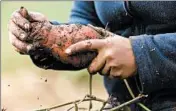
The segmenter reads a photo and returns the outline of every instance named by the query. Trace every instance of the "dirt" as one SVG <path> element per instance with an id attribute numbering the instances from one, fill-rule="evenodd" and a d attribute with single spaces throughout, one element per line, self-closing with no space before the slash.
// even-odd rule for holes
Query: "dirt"
<path id="1" fill-rule="evenodd" d="M 19 70 L 18 70 L 12 74 L 6 73 L 8 74 L 2 74 L 1 83 L 1 108 L 7 109 L 5 110 L 8 111 L 34 111 L 34 109 L 37 109 L 49 107 L 63 103 L 71 101 L 78 99 L 82 99 L 88 92 L 88 85 L 86 80 L 84 84 L 79 82 L 75 83 L 71 78 L 64 76 L 62 76 L 62 73 L 66 73 L 64 72 L 42 71 L 43 74 L 34 72 L 28 69 L 21 69 Z M 101 98 L 106 100 L 107 96 L 105 89 L 104 89 L 102 81 L 93 81 L 93 94 Z M 93 105 L 95 108 L 99 108 L 102 104 L 98 103 L 94 103 Z M 60 109 L 54 110 L 52 111 L 64 111 L 69 107 L 64 107 Z M 85 103 L 81 106 L 88 107 L 88 103 Z M 49 81 L 45 82 L 46 78 Z M 10 87 L 8 86 L 10 83 Z"/>

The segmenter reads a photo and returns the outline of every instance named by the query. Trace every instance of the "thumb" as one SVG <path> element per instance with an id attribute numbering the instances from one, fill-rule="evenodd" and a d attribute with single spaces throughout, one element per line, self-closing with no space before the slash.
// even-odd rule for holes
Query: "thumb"
<path id="1" fill-rule="evenodd" d="M 28 13 L 27 9 L 22 6 L 19 11 L 19 12 L 21 15 L 23 17 L 30 21 L 31 21 L 31 19 Z"/>
<path id="2" fill-rule="evenodd" d="M 21 15 L 25 18 L 31 22 L 39 22 L 48 21 L 47 17 L 40 13 L 36 12 L 28 12 L 26 8 L 22 7 L 21 7 L 19 12 L 20 12 Z"/>
<path id="3" fill-rule="evenodd" d="M 111 32 L 107 30 L 100 27 L 97 27 L 90 24 L 86 25 L 88 26 L 96 31 L 104 37 L 111 36 L 115 35 Z"/>

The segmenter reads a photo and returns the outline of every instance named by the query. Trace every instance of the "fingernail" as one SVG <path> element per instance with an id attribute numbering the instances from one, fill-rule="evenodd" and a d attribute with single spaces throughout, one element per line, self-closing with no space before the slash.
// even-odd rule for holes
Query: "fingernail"
<path id="1" fill-rule="evenodd" d="M 27 23 L 25 24 L 24 25 L 25 29 L 29 30 L 29 24 Z"/>
<path id="2" fill-rule="evenodd" d="M 70 54 L 71 52 L 71 50 L 70 49 L 66 49 L 65 52 L 65 53 Z"/>
<path id="3" fill-rule="evenodd" d="M 90 66 L 88 70 L 90 74 L 94 74 L 95 72 L 94 73 L 92 66 L 91 68 Z"/>
<path id="4" fill-rule="evenodd" d="M 22 34 L 21 32 L 20 37 L 23 41 L 26 37 L 27 36 L 23 33 Z"/>

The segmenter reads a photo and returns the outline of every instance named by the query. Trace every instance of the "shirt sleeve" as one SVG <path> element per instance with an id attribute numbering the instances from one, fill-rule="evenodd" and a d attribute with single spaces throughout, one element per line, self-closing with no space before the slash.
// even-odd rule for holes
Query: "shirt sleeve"
<path id="1" fill-rule="evenodd" d="M 97 15 L 95 8 L 94 3 L 93 1 L 75 1 L 73 5 L 73 7 L 71 11 L 69 22 L 70 23 L 77 23 L 87 25 L 85 24 L 90 24 L 95 25 L 101 27 L 103 26 Z"/>
<path id="2" fill-rule="evenodd" d="M 141 89 L 143 93 L 148 93 L 162 89 L 167 88 L 176 88 L 176 41 L 176 33 L 167 33 L 165 34 L 151 35 L 147 35 L 131 36 L 130 38 L 133 49 L 134 54 L 135 56 L 138 69 L 138 73 L 137 75 L 139 79 L 140 83 L 139 85 L 143 88 Z"/>

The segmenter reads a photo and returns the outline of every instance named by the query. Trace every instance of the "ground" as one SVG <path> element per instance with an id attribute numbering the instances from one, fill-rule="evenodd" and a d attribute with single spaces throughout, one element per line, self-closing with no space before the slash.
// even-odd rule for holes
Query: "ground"
<path id="1" fill-rule="evenodd" d="M 1 95 L 2 107 L 7 108 L 7 111 L 31 111 L 35 109 L 48 107 L 63 103 L 74 100 L 83 98 L 85 94 L 89 93 L 88 92 L 88 81 L 84 78 L 85 82 L 77 82 L 77 80 L 64 76 L 55 72 L 51 74 L 37 74 L 33 72 L 26 69 L 22 69 L 15 72 L 14 71 L 14 75 L 10 74 L 3 74 L 2 79 L 1 91 Z M 107 96 L 105 89 L 104 89 L 102 81 L 101 80 L 99 81 L 94 81 L 93 86 L 93 94 L 101 98 L 106 100 Z M 94 106 L 97 107 L 101 106 L 101 104 L 94 103 Z M 58 110 L 53 110 L 56 111 L 63 111 L 63 109 L 56 109 Z M 86 103 L 84 106 L 88 106 Z"/>

